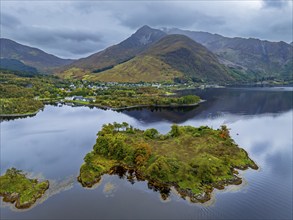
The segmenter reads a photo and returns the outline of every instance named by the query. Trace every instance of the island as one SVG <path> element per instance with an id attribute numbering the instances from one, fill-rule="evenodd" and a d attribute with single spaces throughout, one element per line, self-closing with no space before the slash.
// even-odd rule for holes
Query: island
<path id="1" fill-rule="evenodd" d="M 133 127 L 126 122 L 120 123 L 115 122 L 112 124 L 105 124 L 99 132 L 93 150 L 86 155 L 77 180 L 85 187 L 90 187 L 99 182 L 103 174 L 119 173 L 122 169 L 123 173 L 128 173 L 127 179 L 131 181 L 138 180 L 147 180 L 150 188 L 157 189 L 161 192 L 166 192 L 173 186 L 183 198 L 187 197 L 193 202 L 203 202 L 208 201 L 214 188 L 222 189 L 227 185 L 233 184 L 237 185 L 242 183 L 242 179 L 237 176 L 238 172 L 237 169 L 242 170 L 249 168 L 258 169 L 258 166 L 249 157 L 246 151 L 238 146 L 230 136 L 229 129 L 224 125 L 216 130 L 206 126 L 197 127 L 172 125 L 170 131 L 166 134 L 160 134 L 157 130 L 153 128 L 142 130 Z"/>
<path id="2" fill-rule="evenodd" d="M 40 182 L 36 179 L 31 179 L 27 178 L 25 174 L 21 171 L 14 168 L 9 168 L 3 176 L 0 176 L 0 196 L 2 196 L 4 202 L 15 203 L 15 207 L 19 209 L 23 209 L 31 207 L 37 200 L 39 198 L 44 194 L 49 187 L 49 182 L 48 180 Z"/>

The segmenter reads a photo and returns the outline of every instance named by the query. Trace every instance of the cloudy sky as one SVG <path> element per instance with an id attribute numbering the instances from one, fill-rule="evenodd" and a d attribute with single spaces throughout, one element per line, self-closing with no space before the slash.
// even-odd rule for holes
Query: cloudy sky
<path id="1" fill-rule="evenodd" d="M 11 39 L 23 44 L 39 48 L 49 53 L 65 58 L 80 58 L 101 50 L 111 45 L 116 44 L 128 37 L 140 27 L 146 24 L 154 28 L 173 27 L 197 31 L 206 31 L 230 37 L 240 36 L 246 38 L 250 37 L 273 41 L 279 41 L 292 42 L 292 0 L 230 0 L 222 1 L 218 0 L 160 1 L 95 1 L 91 0 L 83 1 L 21 1 L 1 0 L 1 37 Z"/>

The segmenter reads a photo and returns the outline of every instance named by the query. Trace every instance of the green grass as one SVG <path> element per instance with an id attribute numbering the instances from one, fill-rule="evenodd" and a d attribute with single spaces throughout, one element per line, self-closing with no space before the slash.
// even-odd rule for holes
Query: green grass
<path id="1" fill-rule="evenodd" d="M 89 71 L 81 70 L 83 69 L 72 67 L 74 68 L 71 68 L 61 73 L 58 73 L 58 76 L 65 79 L 82 79 L 83 77 L 84 76 L 90 73 Z"/>
<path id="2" fill-rule="evenodd" d="M 183 75 L 182 73 L 174 69 L 169 65 L 154 57 L 150 56 L 144 56 L 142 57 L 137 57 L 131 60 L 124 63 L 120 64 L 109 70 L 99 73 L 94 74 L 90 77 L 86 75 L 86 79 L 91 80 L 97 81 L 112 82 L 158 82 L 169 81 L 173 82 L 174 77 L 182 77 Z"/>
<path id="3" fill-rule="evenodd" d="M 104 125 L 102 130 L 98 132 L 98 138 L 93 150 L 85 158 L 85 164 L 81 166 L 79 180 L 83 185 L 92 186 L 96 181 L 89 185 L 89 181 L 99 179 L 101 175 L 110 171 L 113 166 L 123 166 L 127 168 L 135 169 L 143 178 L 156 183 L 170 186 L 174 186 L 182 192 L 191 191 L 195 197 L 202 192 L 210 193 L 212 188 L 220 183 L 225 185 L 235 177 L 233 172 L 235 168 L 244 169 L 250 168 L 257 169 L 257 165 L 250 159 L 245 151 L 237 146 L 231 138 L 229 134 L 229 130 L 224 126 L 217 130 L 204 126 L 197 128 L 190 126 L 181 126 L 173 125 L 169 133 L 165 135 L 160 134 L 154 129 L 148 129 L 145 131 L 133 128 L 126 123 L 121 124 L 115 123 L 113 124 Z"/>
<path id="4" fill-rule="evenodd" d="M 4 197 L 4 201 L 12 202 L 16 202 L 15 206 L 18 208 L 28 208 L 35 203 L 37 199 L 41 197 L 49 187 L 49 181 L 40 182 L 36 179 L 30 179 L 25 176 L 21 171 L 14 169 L 16 168 L 12 168 L 8 169 L 4 175 L 0 177 L 0 195 Z"/>

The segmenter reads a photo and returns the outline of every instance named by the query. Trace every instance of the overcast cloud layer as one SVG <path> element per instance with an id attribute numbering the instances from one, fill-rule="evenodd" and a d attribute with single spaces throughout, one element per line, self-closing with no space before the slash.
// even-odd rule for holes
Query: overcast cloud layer
<path id="1" fill-rule="evenodd" d="M 1 1 L 1 37 L 11 39 L 23 44 L 39 48 L 49 53 L 65 58 L 77 58 L 84 57 L 121 41 L 128 37 L 140 27 L 146 24 L 154 28 L 173 27 L 198 31 L 205 31 L 231 37 L 250 37 L 273 41 L 284 41 L 290 43 L 292 39 L 292 0 L 269 0 L 205 1 L 112 1 L 42 1 Z"/>

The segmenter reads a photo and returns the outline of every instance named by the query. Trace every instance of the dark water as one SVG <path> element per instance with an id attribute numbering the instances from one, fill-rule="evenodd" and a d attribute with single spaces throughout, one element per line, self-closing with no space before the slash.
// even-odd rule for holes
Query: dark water
<path id="1" fill-rule="evenodd" d="M 50 179 L 52 188 L 47 195 L 48 199 L 39 203 L 32 209 L 24 211 L 16 211 L 2 202 L 1 219 L 122 219 L 249 219 L 292 219 L 292 135 L 293 129 L 292 88 L 273 88 L 269 89 L 211 89 L 203 91 L 188 91 L 198 94 L 207 101 L 199 106 L 188 110 L 178 109 L 148 110 L 148 109 L 120 112 L 107 111 L 85 107 L 53 106 L 46 106 L 45 110 L 34 117 L 1 122 L 1 173 L 11 166 L 28 171 L 32 176 L 43 177 Z M 163 202 L 159 193 L 149 189 L 146 182 L 137 182 L 132 184 L 125 179 L 114 176 L 105 175 L 99 185 L 93 189 L 85 189 L 75 180 L 86 153 L 90 151 L 95 142 L 96 134 L 103 124 L 115 121 L 120 122 L 125 121 L 136 127 L 143 129 L 154 127 L 163 133 L 168 132 L 170 125 L 174 123 L 197 126 L 206 125 L 217 128 L 225 122 L 231 129 L 231 134 L 235 141 L 248 152 L 250 156 L 260 167 L 259 171 L 249 170 L 241 172 L 245 182 L 239 187 L 229 187 L 222 191 L 216 190 L 214 199 L 208 203 L 203 205 L 190 203 L 171 192 L 170 198 Z"/>

